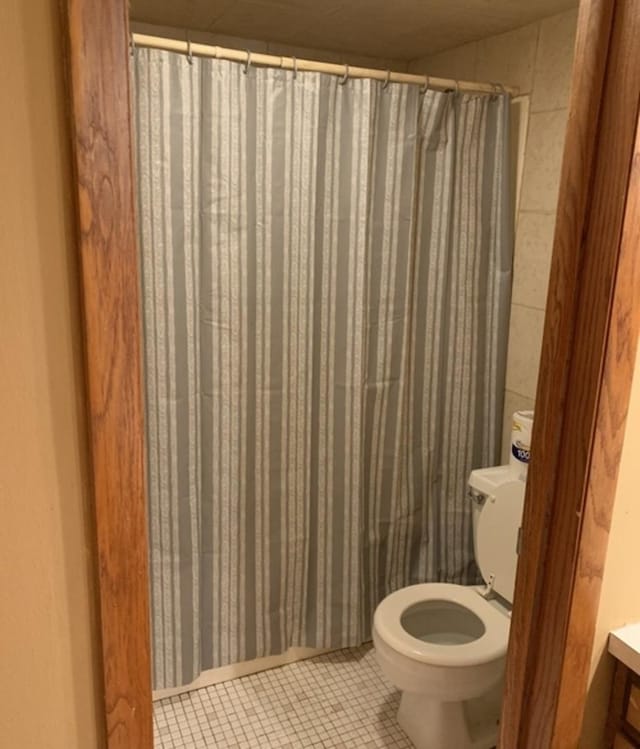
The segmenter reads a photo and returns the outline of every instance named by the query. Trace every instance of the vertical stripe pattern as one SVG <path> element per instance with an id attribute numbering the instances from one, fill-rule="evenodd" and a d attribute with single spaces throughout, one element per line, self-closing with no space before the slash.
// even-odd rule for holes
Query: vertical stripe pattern
<path id="1" fill-rule="evenodd" d="M 191 682 L 202 670 L 283 651 L 292 646 L 347 647 L 368 639 L 373 610 L 382 597 L 399 587 L 421 581 L 475 582 L 470 508 L 464 497 L 470 469 L 494 463 L 498 455 L 511 272 L 511 231 L 508 208 L 507 99 L 420 91 L 416 87 L 337 78 L 320 74 L 249 68 L 225 60 L 193 59 L 159 50 L 137 49 L 134 63 L 147 422 L 154 684 L 158 689 Z"/>

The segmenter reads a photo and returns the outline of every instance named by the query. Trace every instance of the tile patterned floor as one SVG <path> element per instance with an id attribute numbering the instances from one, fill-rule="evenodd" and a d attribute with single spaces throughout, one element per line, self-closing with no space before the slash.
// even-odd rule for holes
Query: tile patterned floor
<path id="1" fill-rule="evenodd" d="M 376 747 L 392 747 L 396 749 L 410 749 L 412 745 L 395 721 L 400 694 L 384 679 L 376 662 L 371 644 L 356 648 L 338 651 L 156 702 L 154 706 L 155 749 L 207 749 L 214 747 L 241 749 L 300 749 L 315 748 L 368 749 Z"/>

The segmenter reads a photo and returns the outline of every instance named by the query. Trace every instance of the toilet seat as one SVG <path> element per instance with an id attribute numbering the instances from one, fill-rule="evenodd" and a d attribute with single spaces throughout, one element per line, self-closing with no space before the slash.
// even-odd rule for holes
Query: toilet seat
<path id="1" fill-rule="evenodd" d="M 482 664 L 498 659 L 506 654 L 509 629 L 509 617 L 492 606 L 471 586 L 440 583 L 426 583 L 413 585 L 400 589 L 386 597 L 379 605 L 374 615 L 374 627 L 380 637 L 396 651 L 414 660 L 437 666 L 458 667 Z M 444 645 L 425 642 L 413 636 L 403 627 L 401 619 L 405 611 L 416 604 L 438 600 L 451 602 L 468 610 L 482 621 L 485 632 L 477 639 L 460 645 Z"/>

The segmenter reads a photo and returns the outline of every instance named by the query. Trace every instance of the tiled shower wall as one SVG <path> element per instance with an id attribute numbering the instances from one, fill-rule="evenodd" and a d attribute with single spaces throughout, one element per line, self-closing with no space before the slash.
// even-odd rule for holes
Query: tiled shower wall
<path id="1" fill-rule="evenodd" d="M 513 288 L 506 382 L 503 437 L 503 460 L 508 458 L 511 413 L 515 410 L 533 408 L 537 380 L 562 154 L 567 117 L 567 109 L 577 16 L 577 10 L 571 10 L 506 33 L 490 37 L 409 63 L 409 71 L 459 79 L 497 82 L 517 87 L 521 94 L 530 96 L 529 120 L 519 204 L 516 208 L 516 233 Z"/>

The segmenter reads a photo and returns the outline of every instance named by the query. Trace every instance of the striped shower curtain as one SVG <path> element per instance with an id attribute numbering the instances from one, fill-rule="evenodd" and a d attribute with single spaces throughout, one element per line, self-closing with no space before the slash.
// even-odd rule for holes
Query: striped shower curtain
<path id="1" fill-rule="evenodd" d="M 164 51 L 137 49 L 134 66 L 144 337 L 154 679 L 156 689 L 188 683 L 203 670 L 286 650 L 289 646 L 345 647 L 367 640 L 375 604 L 396 588 L 419 581 L 474 582 L 471 509 L 464 491 L 469 470 L 498 460 L 512 255 L 507 156 L 507 99 L 420 90 L 416 87 L 293 72 L 208 59 L 193 59 Z"/>

